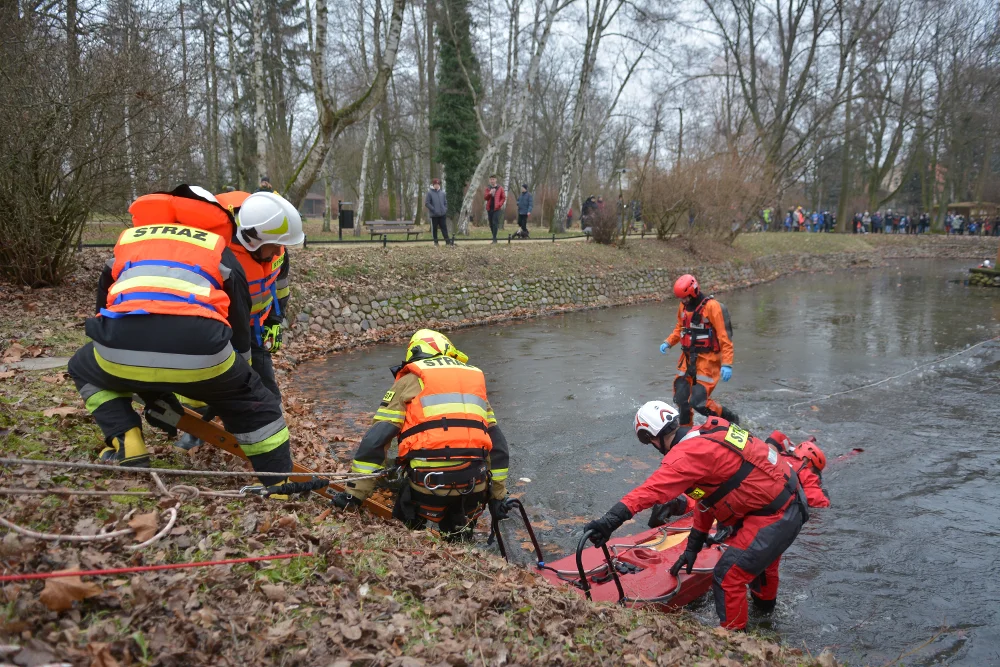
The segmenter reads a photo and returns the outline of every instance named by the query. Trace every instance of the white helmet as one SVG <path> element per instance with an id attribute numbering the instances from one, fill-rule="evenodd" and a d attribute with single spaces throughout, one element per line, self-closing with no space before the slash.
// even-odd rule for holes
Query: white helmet
<path id="1" fill-rule="evenodd" d="M 661 436 L 670 434 L 678 429 L 680 425 L 680 415 L 674 407 L 662 401 L 651 401 L 644 404 L 636 413 L 634 425 L 636 436 L 642 444 L 653 444 L 654 440 Z"/>
<path id="2" fill-rule="evenodd" d="M 242 204 L 236 217 L 238 228 L 237 236 L 243 247 L 252 252 L 264 245 L 271 243 L 286 246 L 301 244 L 304 240 L 301 217 L 293 205 L 278 194 L 267 192 L 259 192 L 250 195 Z"/>

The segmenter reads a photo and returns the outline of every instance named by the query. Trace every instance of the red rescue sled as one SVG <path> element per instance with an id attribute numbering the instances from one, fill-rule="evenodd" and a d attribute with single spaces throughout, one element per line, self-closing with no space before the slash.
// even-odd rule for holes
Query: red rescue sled
<path id="1" fill-rule="evenodd" d="M 691 574 L 682 571 L 678 577 L 671 576 L 669 570 L 683 552 L 692 526 L 691 515 L 684 516 L 667 525 L 636 534 L 612 539 L 602 547 L 595 547 L 589 541 L 589 532 L 582 536 L 576 553 L 550 563 L 546 563 L 522 505 L 518 502 L 513 506 L 520 510 L 536 552 L 539 573 L 550 582 L 571 587 L 592 600 L 615 602 L 630 606 L 650 606 L 663 610 L 675 609 L 695 601 L 709 591 L 712 585 L 713 570 L 725 550 L 725 544 L 716 544 L 712 539 L 700 553 Z M 504 556 L 506 550 L 501 538 L 498 545 Z"/>

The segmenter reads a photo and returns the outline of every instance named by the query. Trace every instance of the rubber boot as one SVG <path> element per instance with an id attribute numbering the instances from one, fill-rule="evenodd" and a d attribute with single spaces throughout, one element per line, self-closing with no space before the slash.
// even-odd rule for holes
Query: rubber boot
<path id="1" fill-rule="evenodd" d="M 100 462 L 114 464 L 125 467 L 148 467 L 150 460 L 149 454 L 146 448 L 140 427 L 134 427 L 122 435 L 113 437 L 110 442 L 110 446 L 103 449 L 100 455 Z"/>
<path id="2" fill-rule="evenodd" d="M 773 612 L 776 606 L 776 599 L 772 600 L 764 600 L 751 593 L 751 598 L 754 609 L 760 613 L 769 614 Z"/>
<path id="3" fill-rule="evenodd" d="M 733 424 L 739 425 L 740 421 L 738 414 L 726 407 L 722 407 L 720 417 L 725 420 Z"/>

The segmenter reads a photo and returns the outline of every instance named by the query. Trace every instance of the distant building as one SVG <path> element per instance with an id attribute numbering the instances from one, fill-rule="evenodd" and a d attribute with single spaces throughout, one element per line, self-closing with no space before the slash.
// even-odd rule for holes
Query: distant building
<path id="1" fill-rule="evenodd" d="M 299 209 L 301 215 L 305 217 L 322 218 L 325 213 L 326 204 L 324 195 L 313 193 L 308 193 L 302 205 Z"/>

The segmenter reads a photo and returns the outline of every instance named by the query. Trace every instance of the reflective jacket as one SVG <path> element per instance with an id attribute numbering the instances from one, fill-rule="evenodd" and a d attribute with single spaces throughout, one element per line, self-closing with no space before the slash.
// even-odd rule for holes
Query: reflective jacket
<path id="1" fill-rule="evenodd" d="M 284 246 L 272 260 L 263 263 L 256 260 L 250 252 L 234 237 L 230 244 L 230 248 L 244 269 L 248 283 L 252 302 L 251 317 L 251 324 L 257 344 L 261 344 L 261 331 L 270 319 L 275 323 L 280 322 L 289 296 L 288 275 L 288 257 Z M 217 200 L 235 217 L 243 203 L 251 194 L 244 191 L 232 191 L 215 195 Z M 269 318 L 273 312 L 276 317 Z"/>
<path id="2" fill-rule="evenodd" d="M 133 217 L 133 227 L 122 232 L 115 246 L 111 274 L 112 282 L 107 293 L 107 305 L 99 311 L 102 316 L 111 318 L 153 314 L 203 317 L 218 320 L 228 326 L 229 297 L 223 289 L 223 283 L 229 276 L 229 269 L 222 265 L 222 254 L 228 244 L 232 229 L 232 220 L 228 212 L 217 203 L 203 199 L 162 193 L 140 196 L 129 209 Z"/>
<path id="3" fill-rule="evenodd" d="M 488 433 L 488 406 L 484 374 L 481 370 L 448 357 L 442 356 L 406 364 L 397 375 L 397 379 L 407 374 L 417 375 L 423 387 L 416 398 L 406 404 L 404 419 L 399 436 L 399 457 L 404 460 L 417 459 L 455 459 L 486 458 L 493 447 Z"/>
<path id="4" fill-rule="evenodd" d="M 712 417 L 698 429 L 692 431 L 669 449 L 658 469 L 641 485 L 626 495 L 621 501 L 635 514 L 655 504 L 669 501 L 684 492 L 698 503 L 693 527 L 708 532 L 714 519 L 723 525 L 734 525 L 747 515 L 761 515 L 781 512 L 798 493 L 797 477 L 789 464 L 774 448 L 739 427 L 717 417 Z"/>

